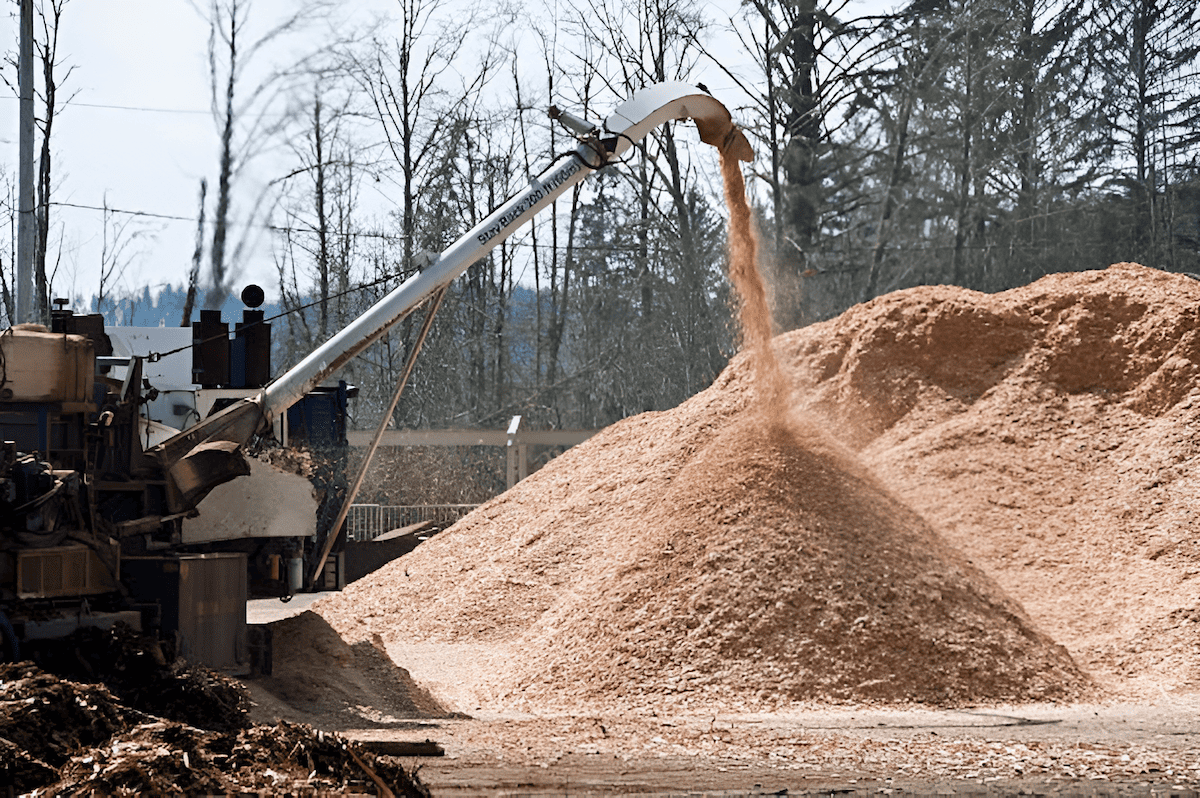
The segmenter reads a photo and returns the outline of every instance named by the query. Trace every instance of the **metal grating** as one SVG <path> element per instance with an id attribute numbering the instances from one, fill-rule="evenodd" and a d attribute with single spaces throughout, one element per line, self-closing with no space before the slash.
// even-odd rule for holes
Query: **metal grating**
<path id="1" fill-rule="evenodd" d="M 348 540 L 369 541 L 387 532 L 425 521 L 433 521 L 443 528 L 449 526 L 475 509 L 479 505 L 471 504 L 407 505 L 356 504 L 351 506 L 345 522 Z"/>
<path id="2" fill-rule="evenodd" d="M 22 598 L 51 598 L 55 597 L 100 594 L 115 589 L 105 566 L 92 550 L 82 544 L 21 551 L 17 556 L 17 573 L 18 595 Z"/>

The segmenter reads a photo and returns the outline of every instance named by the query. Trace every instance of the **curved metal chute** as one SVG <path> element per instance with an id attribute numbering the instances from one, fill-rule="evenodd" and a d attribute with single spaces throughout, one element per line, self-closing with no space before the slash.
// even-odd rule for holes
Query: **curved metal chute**
<path id="1" fill-rule="evenodd" d="M 752 148 L 741 129 L 736 126 L 725 106 L 709 94 L 687 83 L 675 82 L 657 84 L 642 90 L 616 108 L 605 122 L 605 129 L 619 138 L 613 156 L 618 157 L 658 126 L 670 120 L 692 119 L 699 130 L 701 141 L 716 147 L 723 152 L 728 151 L 741 161 L 750 162 L 755 157 Z"/>

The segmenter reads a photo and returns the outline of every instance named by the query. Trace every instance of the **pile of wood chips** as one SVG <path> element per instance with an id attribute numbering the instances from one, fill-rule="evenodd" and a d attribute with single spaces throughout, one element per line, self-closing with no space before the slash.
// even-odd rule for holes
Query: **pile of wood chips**
<path id="1" fill-rule="evenodd" d="M 1049 277 L 1022 289 L 991 296 L 945 286 L 906 290 L 852 309 L 837 319 L 779 337 L 774 347 L 794 385 L 791 418 L 766 418 L 753 400 L 755 382 L 746 361 L 738 358 L 711 388 L 675 409 L 628 419 L 573 450 L 412 553 L 317 607 L 350 640 L 377 633 L 394 642 L 494 643 L 495 654 L 478 668 L 473 693 L 490 706 L 529 709 L 584 707 L 598 711 L 645 706 L 742 710 L 801 702 L 917 702 L 939 706 L 1081 697 L 1096 679 L 1108 690 L 1160 689 L 1194 680 L 1197 609 L 1194 486 L 1200 363 L 1200 283 L 1128 263 L 1105 270 Z"/>
<path id="2" fill-rule="evenodd" d="M 1200 281 L 1124 262 L 1103 270 L 1049 276 L 1021 289 L 990 296 L 947 286 L 902 291 L 851 309 L 837 319 L 777 338 L 779 356 L 790 365 L 800 412 L 825 424 L 892 491 L 991 577 L 1114 698 L 1142 699 L 1200 686 L 1200 546 L 1194 531 L 1200 526 L 1200 439 Z"/>

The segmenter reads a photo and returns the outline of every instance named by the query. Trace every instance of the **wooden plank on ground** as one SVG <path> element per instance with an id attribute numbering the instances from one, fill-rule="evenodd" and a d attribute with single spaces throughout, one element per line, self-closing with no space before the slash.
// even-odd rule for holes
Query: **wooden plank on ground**
<path id="1" fill-rule="evenodd" d="M 431 519 L 389 531 L 378 536 L 373 539 L 375 541 L 393 540 L 399 538 L 415 534 L 431 526 L 435 522 Z"/>
<path id="2" fill-rule="evenodd" d="M 382 740 L 359 740 L 360 745 L 376 755 L 389 756 L 442 756 L 446 753 L 441 745 L 431 740 L 427 739 L 423 741 Z"/>

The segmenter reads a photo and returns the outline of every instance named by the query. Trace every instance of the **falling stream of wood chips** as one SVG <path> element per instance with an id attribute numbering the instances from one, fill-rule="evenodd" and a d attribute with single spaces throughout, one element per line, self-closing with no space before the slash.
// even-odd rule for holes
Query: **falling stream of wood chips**
<path id="1" fill-rule="evenodd" d="M 739 298 L 738 307 L 739 324 L 745 346 L 754 362 L 760 408 L 770 422 L 786 419 L 787 401 L 786 383 L 772 347 L 773 323 L 765 285 L 759 266 L 758 241 L 750 207 L 745 194 L 745 184 L 739 160 L 722 151 L 721 166 L 725 197 L 730 216 L 728 237 L 729 241 L 729 277 Z"/>

